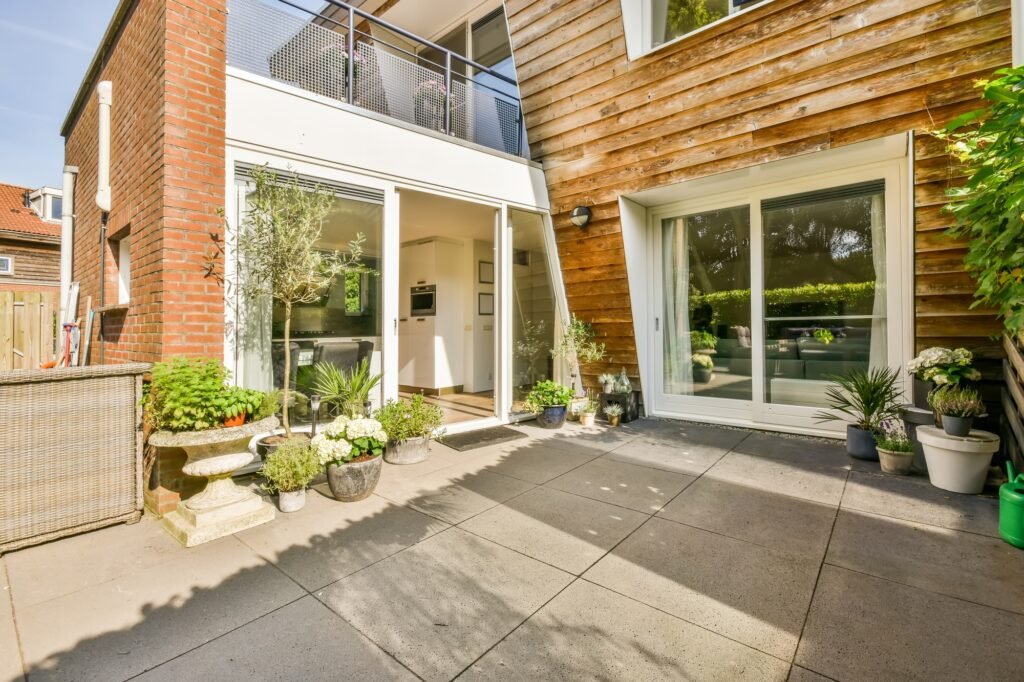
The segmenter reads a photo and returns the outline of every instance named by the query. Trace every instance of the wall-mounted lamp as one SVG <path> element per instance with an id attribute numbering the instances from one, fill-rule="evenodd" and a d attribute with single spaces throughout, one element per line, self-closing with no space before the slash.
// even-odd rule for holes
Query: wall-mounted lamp
<path id="1" fill-rule="evenodd" d="M 578 227 L 585 228 L 591 220 L 592 214 L 590 208 L 585 206 L 578 206 L 573 208 L 570 214 L 570 221 Z"/>

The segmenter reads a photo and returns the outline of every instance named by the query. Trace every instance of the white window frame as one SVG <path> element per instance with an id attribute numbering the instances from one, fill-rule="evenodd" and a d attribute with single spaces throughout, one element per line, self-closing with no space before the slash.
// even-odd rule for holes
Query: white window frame
<path id="1" fill-rule="evenodd" d="M 131 238 L 129 234 L 117 241 L 118 251 L 118 305 L 127 305 L 130 301 L 131 279 Z"/>
<path id="2" fill-rule="evenodd" d="M 648 269 L 647 291 L 651 317 L 662 318 L 664 301 L 662 281 L 661 224 L 664 219 L 741 205 L 750 205 L 751 315 L 752 346 L 759 351 L 764 347 L 763 282 L 763 257 L 761 203 L 763 199 L 836 187 L 874 179 L 885 179 L 886 242 L 887 364 L 898 370 L 913 354 L 912 324 L 913 306 L 913 286 L 907 272 L 912 269 L 912 254 L 908 158 L 904 157 L 844 168 L 830 161 L 822 163 L 821 172 L 803 174 L 798 177 L 772 182 L 769 175 L 764 182 L 745 189 L 719 194 L 709 193 L 690 199 L 648 209 L 647 258 L 655 266 Z M 819 409 L 764 402 L 764 352 L 752 353 L 752 401 L 665 394 L 662 332 L 648 335 L 649 379 L 651 405 L 649 413 L 660 416 L 699 418 L 706 421 L 815 434 L 837 436 L 844 427 L 841 423 L 817 424 L 813 416 Z M 899 372 L 900 380 L 905 381 L 904 372 Z"/>
<path id="3" fill-rule="evenodd" d="M 657 45 L 653 44 L 653 27 L 652 23 L 653 13 L 652 0 L 621 0 L 625 35 L 627 46 L 627 55 L 630 60 L 634 60 L 701 33 L 711 28 L 727 22 L 752 10 L 769 4 L 775 0 L 766 0 L 756 5 L 739 10 L 724 17 L 676 38 Z"/>
<path id="4" fill-rule="evenodd" d="M 0 268 L 0 275 L 9 276 L 14 276 L 14 257 L 9 255 L 0 255 L 0 262 L 6 261 L 7 265 L 6 268 Z"/>

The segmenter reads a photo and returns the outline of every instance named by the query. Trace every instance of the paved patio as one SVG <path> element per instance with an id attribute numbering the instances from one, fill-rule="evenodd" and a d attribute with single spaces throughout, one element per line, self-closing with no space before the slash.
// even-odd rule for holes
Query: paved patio
<path id="1" fill-rule="evenodd" d="M 386 466 L 377 494 L 362 503 L 340 504 L 313 492 L 304 511 L 194 549 L 183 550 L 150 518 L 10 554 L 2 559 L 0 610 L 0 679 L 120 680 L 339 679 L 535 679 L 1020 680 L 1024 658 L 1024 554 L 999 541 L 995 500 L 943 493 L 923 480 L 882 477 L 874 466 L 851 464 L 838 444 L 650 419 L 615 430 L 570 428 L 555 433 L 524 426 L 532 438 L 464 454 L 436 445 L 428 462 L 406 467 Z"/>

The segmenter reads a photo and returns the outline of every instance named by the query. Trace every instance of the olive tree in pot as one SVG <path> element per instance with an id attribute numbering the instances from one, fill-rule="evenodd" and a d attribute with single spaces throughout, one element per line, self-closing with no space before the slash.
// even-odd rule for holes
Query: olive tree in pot
<path id="1" fill-rule="evenodd" d="M 388 436 L 388 442 L 384 454 L 384 460 L 391 464 L 413 464 L 426 460 L 429 455 L 429 445 L 431 438 L 441 436 L 439 430 L 443 421 L 443 411 L 439 406 L 427 403 L 422 394 L 415 394 L 408 400 L 390 400 L 377 410 L 374 416 Z"/>
<path id="2" fill-rule="evenodd" d="M 322 470 L 318 454 L 306 438 L 292 438 L 282 443 L 265 458 L 259 473 L 268 480 L 263 489 L 278 493 L 278 504 L 281 511 L 286 513 L 300 510 L 304 507 L 306 500 L 306 487 Z"/>
<path id="3" fill-rule="evenodd" d="M 569 387 L 554 381 L 545 380 L 536 383 L 528 395 L 525 402 L 527 409 L 537 413 L 537 422 L 541 427 L 551 429 L 561 428 L 566 420 L 568 408 L 574 397 L 573 390 Z"/>
<path id="4" fill-rule="evenodd" d="M 249 195 L 249 208 L 238 231 L 237 246 L 239 257 L 237 288 L 251 307 L 258 309 L 275 302 L 283 307 L 283 348 L 290 348 L 293 306 L 320 301 L 339 275 L 349 272 L 363 272 L 367 269 L 361 264 L 363 235 L 349 243 L 347 252 L 326 252 L 320 243 L 323 222 L 330 212 L 334 199 L 332 193 L 318 186 L 311 190 L 302 186 L 296 177 L 283 178 L 265 167 L 251 170 L 254 186 Z M 289 417 L 290 399 L 291 353 L 284 353 L 283 385 L 281 391 L 281 405 L 284 436 L 279 441 L 292 437 Z"/>
<path id="5" fill-rule="evenodd" d="M 569 323 L 565 325 L 563 335 L 559 343 L 551 352 L 553 358 L 561 358 L 570 364 L 570 388 L 573 393 L 573 398 L 577 395 L 583 396 L 582 377 L 582 364 L 586 364 L 599 362 L 606 357 L 605 344 L 596 342 L 596 338 L 591 324 L 580 319 L 573 313 Z"/>
<path id="6" fill-rule="evenodd" d="M 875 434 L 883 422 L 895 416 L 898 411 L 897 405 L 898 393 L 895 387 L 898 375 L 897 370 L 890 368 L 873 368 L 868 371 L 856 369 L 843 376 L 827 376 L 833 383 L 826 389 L 827 401 L 831 412 L 821 411 L 816 414 L 819 422 L 852 420 L 847 426 L 847 452 L 852 458 L 874 461 L 879 459 L 876 447 Z"/>
<path id="7" fill-rule="evenodd" d="M 321 466 L 325 466 L 329 487 L 335 499 L 347 502 L 359 501 L 366 498 L 373 492 L 380 478 L 382 455 L 389 437 L 378 420 L 367 418 L 351 419 L 343 415 L 334 420 L 312 439 L 312 445 L 316 448 Z"/>

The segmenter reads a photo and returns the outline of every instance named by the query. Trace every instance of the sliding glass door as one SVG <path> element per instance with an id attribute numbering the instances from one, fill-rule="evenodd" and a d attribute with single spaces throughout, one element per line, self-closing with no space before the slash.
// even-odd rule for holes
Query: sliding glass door
<path id="1" fill-rule="evenodd" d="M 826 390 L 835 378 L 855 370 L 899 364 L 903 351 L 899 308 L 900 254 L 899 166 L 893 166 L 771 185 L 675 205 L 652 213 L 652 255 L 658 267 L 652 277 L 655 318 L 652 351 L 654 359 L 654 411 L 665 414 L 700 415 L 738 422 L 763 422 L 792 427 L 819 428 L 813 414 L 827 405 Z"/>

